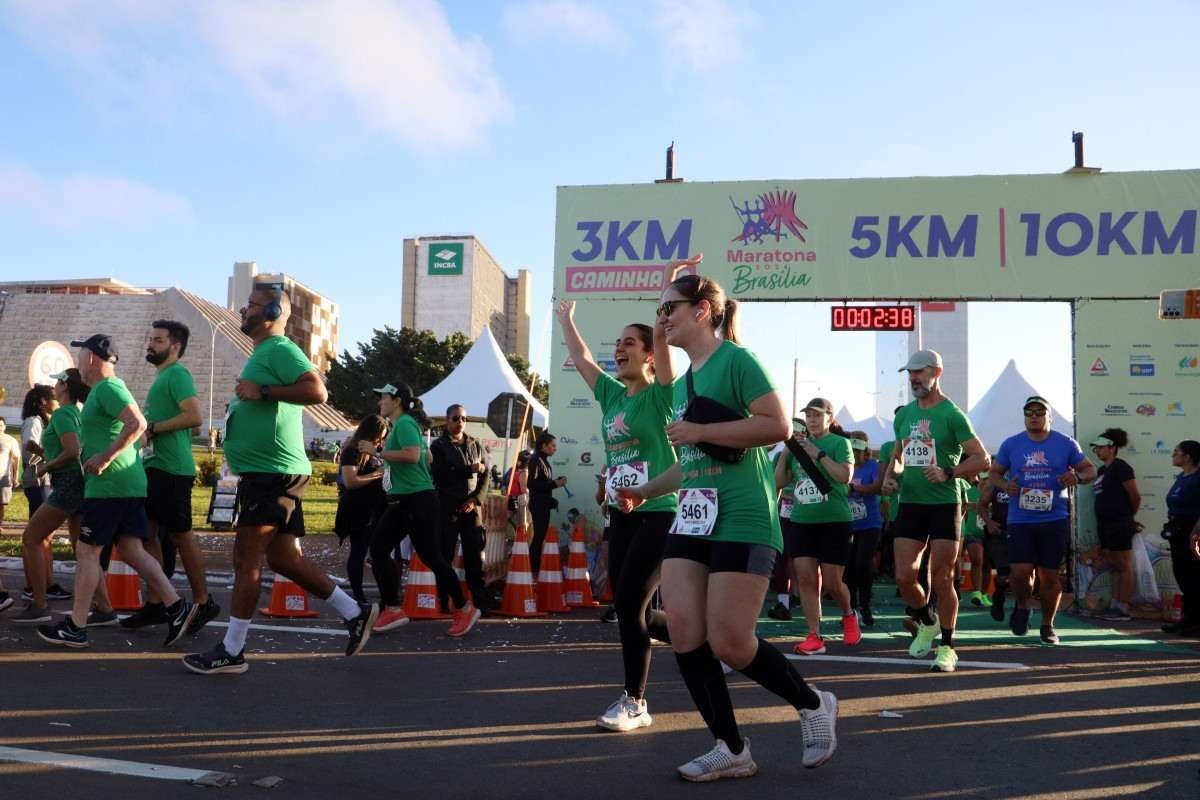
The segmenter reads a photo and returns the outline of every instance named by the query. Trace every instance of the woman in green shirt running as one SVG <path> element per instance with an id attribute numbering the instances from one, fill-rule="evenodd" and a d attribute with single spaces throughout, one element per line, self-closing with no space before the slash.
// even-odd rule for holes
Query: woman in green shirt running
<path id="1" fill-rule="evenodd" d="M 620 490 L 624 512 L 648 499 L 678 491 L 678 511 L 664 556 L 662 588 L 671 638 L 681 673 L 693 699 L 717 743 L 710 751 L 677 768 L 680 776 L 689 781 L 711 781 L 726 777 L 746 777 L 758 772 L 747 743 L 739 733 L 721 661 L 793 704 L 802 720 L 803 765 L 814 768 L 828 760 L 836 749 L 836 698 L 807 685 L 781 651 L 756 636 L 756 622 L 776 559 L 782 547 L 776 507 L 777 494 L 766 449 L 791 433 L 783 401 L 756 358 L 737 343 L 737 305 L 714 280 L 693 274 L 676 277 L 671 270 L 656 320 L 669 345 L 685 350 L 691 364 L 687 376 L 674 384 L 674 422 L 666 428 L 669 440 L 676 448 L 680 463 L 643 485 Z M 718 423 L 682 420 L 693 394 L 721 404 L 742 418 Z M 736 463 L 712 456 L 714 446 L 746 450 Z"/>
<path id="2" fill-rule="evenodd" d="M 624 733 L 652 724 L 644 696 L 651 662 L 651 637 L 669 642 L 665 613 L 649 609 L 651 600 L 659 585 L 663 552 L 676 511 L 675 497 L 669 494 L 646 502 L 630 514 L 616 508 L 616 493 L 619 489 L 641 485 L 675 464 L 675 454 L 665 434 L 672 412 L 672 381 L 669 367 L 656 376 L 656 358 L 661 355 L 664 362 L 670 358 L 665 338 L 647 325 L 635 323 L 625 326 L 618 335 L 614 355 L 617 377 L 608 376 L 596 362 L 574 323 L 575 302 L 559 303 L 557 314 L 573 363 L 599 403 L 603 415 L 601 428 L 606 454 L 604 489 L 609 507 L 609 573 L 622 649 L 625 682 L 623 694 L 597 720 L 598 727 Z"/>
<path id="3" fill-rule="evenodd" d="M 808 629 L 807 637 L 793 649 L 799 655 L 817 655 L 825 652 L 825 643 L 820 631 L 822 586 L 829 592 L 842 611 L 843 643 L 855 646 L 862 639 L 857 616 L 851 607 L 849 589 L 842 579 L 851 546 L 853 518 L 848 498 L 854 458 L 850 442 L 835 420 L 831 401 L 815 397 L 804 409 L 805 430 L 796 434 L 797 443 L 812 459 L 832 488 L 824 495 L 787 449 L 782 453 L 775 470 L 776 485 L 793 496 L 788 548 L 793 557 L 793 564 Z"/>

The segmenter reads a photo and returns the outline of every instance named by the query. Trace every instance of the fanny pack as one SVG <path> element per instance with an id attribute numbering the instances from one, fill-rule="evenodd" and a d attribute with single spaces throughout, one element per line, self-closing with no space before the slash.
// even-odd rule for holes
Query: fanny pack
<path id="1" fill-rule="evenodd" d="M 730 408 L 711 398 L 695 394 L 691 367 L 686 371 L 686 384 L 688 396 L 688 404 L 683 413 L 682 420 L 699 424 L 707 424 L 737 421 L 747 418 L 743 414 Z M 694 446 L 713 459 L 727 463 L 741 463 L 747 452 L 747 448 L 737 448 L 702 442 Z"/>

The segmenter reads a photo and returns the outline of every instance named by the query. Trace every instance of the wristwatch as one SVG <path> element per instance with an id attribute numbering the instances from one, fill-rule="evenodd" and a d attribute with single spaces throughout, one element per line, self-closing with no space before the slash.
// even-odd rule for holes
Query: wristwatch
<path id="1" fill-rule="evenodd" d="M 375 451 L 377 455 L 381 455 L 384 451 L 384 449 L 382 445 L 377 445 Z"/>
<path id="2" fill-rule="evenodd" d="M 951 467 L 943 467 L 942 471 L 947 481 L 954 480 L 954 469 Z"/>
<path id="3" fill-rule="evenodd" d="M 155 422 L 149 422 L 146 429 L 147 438 L 152 438 L 155 434 Z"/>
<path id="4" fill-rule="evenodd" d="M 262 400 L 269 400 L 270 389 L 270 385 L 264 385 L 266 384 L 260 386 L 260 395 Z"/>
<path id="5" fill-rule="evenodd" d="M 825 451 L 821 450 L 818 454 L 815 460 L 818 461 L 822 460 L 824 458 L 828 457 L 828 455 Z"/>

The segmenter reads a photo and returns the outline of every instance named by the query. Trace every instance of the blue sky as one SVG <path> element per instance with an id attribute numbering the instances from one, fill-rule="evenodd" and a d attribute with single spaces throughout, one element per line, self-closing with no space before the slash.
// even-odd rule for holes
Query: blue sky
<path id="1" fill-rule="evenodd" d="M 676 140 L 680 175 L 696 180 L 1059 172 L 1071 164 L 1070 130 L 1087 131 L 1088 162 L 1112 171 L 1192 167 L 1200 113 L 1195 102 L 1197 3 L 1014 3 L 987 7 L 961 3 L 808 5 L 791 2 L 522 0 L 499 2 L 245 0 L 241 2 L 8 0 L 0 3 L 0 92 L 6 119 L 0 130 L 0 278 L 111 276 L 142 285 L 179 285 L 221 302 L 234 260 L 257 260 L 263 269 L 286 271 L 341 302 L 342 348 L 399 319 L 401 239 L 418 234 L 474 232 L 509 270 L 527 266 L 535 273 L 534 338 L 543 333 L 550 303 L 555 185 L 644 182 L 660 176 L 665 145 Z M 994 346 L 972 349 L 973 396 L 1013 357 L 1055 403 L 1069 398 L 1069 347 L 1049 353 L 1000 352 Z M 829 376 L 839 386 L 869 385 L 873 347 L 859 334 L 830 337 L 813 325 L 822 352 L 844 353 Z M 1047 311 L 1006 306 L 973 314 L 973 330 L 999 330 L 1027 318 L 1044 322 Z M 790 382 L 791 346 L 761 343 L 781 383 Z M 1064 314 L 1053 313 L 1055 336 L 1069 336 Z"/>

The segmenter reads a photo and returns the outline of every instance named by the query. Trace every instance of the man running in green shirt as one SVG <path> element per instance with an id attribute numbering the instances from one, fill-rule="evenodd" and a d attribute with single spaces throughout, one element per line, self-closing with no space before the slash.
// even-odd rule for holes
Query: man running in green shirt
<path id="1" fill-rule="evenodd" d="M 229 624 L 224 640 L 206 653 L 185 656 L 185 667 L 200 674 L 245 673 L 244 648 L 250 622 L 261 593 L 261 564 L 264 553 L 271 568 L 330 604 L 346 622 L 349 634 L 346 656 L 356 655 L 365 646 L 378 613 L 378 605 L 360 604 L 334 584 L 324 572 L 301 555 L 298 539 L 305 535 L 302 496 L 311 475 L 311 464 L 304 449 L 303 406 L 325 403 L 328 394 L 320 374 L 300 349 L 283 335 L 292 303 L 280 284 L 256 284 L 241 312 L 241 331 L 254 341 L 254 349 L 238 378 L 226 421 L 225 460 L 231 471 L 239 477 L 234 565 L 235 581 Z"/>
<path id="2" fill-rule="evenodd" d="M 164 646 L 175 644 L 195 618 L 196 606 L 179 597 L 159 565 L 143 546 L 148 530 L 145 509 L 146 479 L 136 442 L 148 425 L 124 382 L 114 374 L 118 355 L 110 335 L 96 334 L 84 340 L 70 342 L 78 350 L 77 365 L 83 381 L 91 387 L 79 417 L 84 479 L 84 498 L 81 507 L 82 523 L 76 548 L 77 570 L 72 613 L 57 625 L 38 627 L 38 636 L 48 644 L 77 648 L 89 647 L 87 624 L 89 607 L 98 583 L 103 579 L 100 563 L 101 550 L 115 543 L 121 556 L 166 604 L 168 631 Z"/>
<path id="3" fill-rule="evenodd" d="M 899 512 L 896 520 L 894 547 L 897 584 L 919 627 L 908 653 L 918 659 L 928 654 L 940 627 L 941 639 L 932 669 L 943 672 L 954 672 L 958 660 L 953 648 L 953 634 L 958 611 L 958 598 L 953 585 L 961 538 L 961 503 L 956 479 L 986 471 L 991 461 L 965 414 L 941 392 L 939 383 L 943 370 L 942 357 L 934 350 L 918 350 L 899 371 L 907 371 L 914 400 L 900 411 L 894 422 L 896 457 L 904 468 L 904 481 L 899 493 Z M 931 607 L 930 598 L 917 579 L 924 550 L 930 550 L 931 584 L 937 598 L 937 612 Z M 888 461 L 883 484 L 885 493 L 894 494 L 898 486 L 892 476 L 895 461 Z"/>
<path id="4" fill-rule="evenodd" d="M 202 424 L 201 408 L 191 373 L 180 361 L 187 349 L 190 332 L 185 324 L 171 320 L 153 321 L 145 359 L 156 367 L 157 373 L 146 397 L 145 414 L 148 422 L 142 454 L 147 480 L 146 511 L 151 531 L 145 547 L 160 563 L 164 563 L 164 545 L 172 545 L 179 553 L 198 611 L 188 633 L 194 633 L 217 616 L 220 609 L 208 592 L 204 556 L 192 531 L 192 492 L 196 469 L 191 445 L 192 431 Z M 122 627 L 134 629 L 165 622 L 165 607 L 151 590 L 143 607 L 119 622 Z"/>

